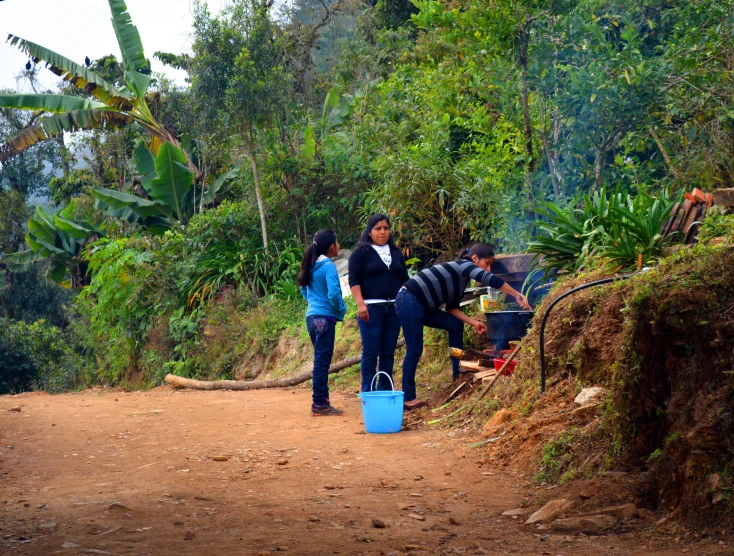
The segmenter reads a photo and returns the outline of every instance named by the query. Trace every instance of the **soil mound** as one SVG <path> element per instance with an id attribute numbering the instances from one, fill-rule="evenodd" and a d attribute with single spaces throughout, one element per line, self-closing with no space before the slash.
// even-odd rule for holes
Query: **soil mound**
<path id="1" fill-rule="evenodd" d="M 490 460 L 534 473 L 539 483 L 568 483 L 574 479 L 595 480 L 626 478 L 627 500 L 615 489 L 609 490 L 611 501 L 634 501 L 638 506 L 668 512 L 695 525 L 714 525 L 731 519 L 733 504 L 734 428 L 734 286 L 732 246 L 699 246 L 679 252 L 653 270 L 625 281 L 581 291 L 558 304 L 548 320 L 546 330 L 547 390 L 539 393 L 538 328 L 542 315 L 551 301 L 572 287 L 604 277 L 599 273 L 582 275 L 558 284 L 538 310 L 533 328 L 525 339 L 516 374 L 494 397 L 514 417 L 487 424 L 485 435 L 489 443 Z M 573 399 L 584 387 L 601 386 L 606 391 L 600 405 L 581 411 Z"/>

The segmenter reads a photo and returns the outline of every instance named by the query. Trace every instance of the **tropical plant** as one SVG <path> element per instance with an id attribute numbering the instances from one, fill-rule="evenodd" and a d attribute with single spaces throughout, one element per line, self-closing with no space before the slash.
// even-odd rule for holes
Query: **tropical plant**
<path id="1" fill-rule="evenodd" d="M 188 288 L 187 299 L 190 307 L 194 307 L 214 297 L 218 291 L 225 286 L 235 286 L 244 283 L 252 293 L 259 296 L 264 296 L 272 293 L 282 298 L 290 300 L 299 298 L 301 293 L 292 287 L 300 266 L 300 258 L 303 248 L 299 244 L 287 243 L 283 245 L 274 244 L 274 249 L 267 253 L 252 244 L 252 240 L 248 238 L 241 242 L 226 242 L 209 246 L 197 262 Z"/>
<path id="2" fill-rule="evenodd" d="M 196 209 L 195 189 L 193 187 L 195 174 L 187 165 L 187 158 L 183 150 L 168 142 L 164 142 L 159 148 L 156 156 L 145 144 L 139 144 L 134 153 L 137 170 L 143 187 L 150 199 L 128 193 L 95 186 L 90 192 L 96 199 L 95 206 L 113 216 L 142 226 L 152 233 L 160 235 L 176 223 L 185 224 Z M 214 201 L 215 195 L 227 180 L 237 175 L 239 169 L 235 168 L 221 175 L 202 193 L 199 200 L 201 205 L 210 204 Z"/>
<path id="3" fill-rule="evenodd" d="M 618 189 L 608 195 L 605 187 L 591 195 L 584 195 L 581 208 L 568 207 L 563 209 L 554 203 L 547 203 L 537 211 L 548 219 L 538 225 L 540 233 L 532 238 L 527 249 L 535 254 L 533 262 L 535 268 L 543 270 L 542 279 L 546 279 L 553 272 L 575 272 L 595 257 L 620 268 L 633 268 L 638 264 L 640 254 L 645 265 L 659 255 L 666 244 L 676 240 L 675 236 L 662 237 L 661 231 L 670 214 L 674 201 L 666 190 L 656 197 L 643 190 L 634 196 L 628 194 L 625 198 Z"/>
<path id="4" fill-rule="evenodd" d="M 133 23 L 124 0 L 109 0 L 113 26 L 122 55 L 122 64 L 124 68 L 124 86 L 119 87 L 107 81 L 87 67 L 76 63 L 42 46 L 14 35 L 8 35 L 8 42 L 30 56 L 36 64 L 44 60 L 52 72 L 93 99 L 59 94 L 28 94 L 22 93 L 0 94 L 0 107 L 52 113 L 32 124 L 0 146 L 0 163 L 40 142 L 70 132 L 87 129 L 119 128 L 136 122 L 153 135 L 153 150 L 157 151 L 159 145 L 167 141 L 178 145 L 176 138 L 155 119 L 148 104 L 146 93 L 152 78 L 141 71 L 149 67 L 137 28 Z"/>
<path id="5" fill-rule="evenodd" d="M 9 269 L 13 272 L 25 272 L 32 264 L 47 260 L 48 265 L 46 273 L 47 278 L 66 287 L 77 289 L 87 284 L 87 262 L 83 254 L 84 245 L 102 236 L 102 232 L 91 224 L 72 219 L 77 207 L 74 201 L 66 209 L 54 215 L 49 215 L 40 205 L 36 209 L 36 213 L 28 220 L 28 232 L 25 237 L 29 250 L 5 255 L 5 259 L 10 262 Z"/>

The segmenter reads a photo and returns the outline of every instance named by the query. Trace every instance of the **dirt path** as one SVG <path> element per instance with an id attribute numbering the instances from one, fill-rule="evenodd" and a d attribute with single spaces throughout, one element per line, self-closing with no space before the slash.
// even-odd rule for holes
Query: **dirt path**
<path id="1" fill-rule="evenodd" d="M 340 418 L 311 418 L 308 414 L 310 389 L 297 389 L 235 393 L 158 390 L 144 393 L 93 391 L 63 395 L 29 394 L 0 398 L 0 554 L 274 554 L 283 550 L 291 554 L 389 554 L 395 551 L 417 554 L 681 554 L 726 554 L 730 548 L 701 542 L 690 548 L 632 526 L 606 537 L 544 535 L 500 514 L 505 510 L 518 507 L 538 486 L 519 476 L 481 466 L 479 450 L 470 448 L 471 439 L 426 427 L 390 435 L 364 435 L 357 398 L 334 395 L 334 404 L 347 410 Z M 383 521 L 387 528 L 375 528 L 373 518 Z M 225 456 L 228 461 L 215 461 L 215 456 Z"/>

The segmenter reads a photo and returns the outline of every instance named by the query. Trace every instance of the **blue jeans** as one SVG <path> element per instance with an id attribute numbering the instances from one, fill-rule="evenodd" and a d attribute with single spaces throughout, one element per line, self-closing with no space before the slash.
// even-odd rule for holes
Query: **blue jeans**
<path id="1" fill-rule="evenodd" d="M 416 399 L 415 375 L 418 363 L 423 351 L 423 326 L 449 331 L 449 347 L 463 348 L 463 322 L 442 310 L 429 310 L 409 291 L 401 289 L 396 298 L 396 311 L 401 324 L 406 343 L 406 353 L 403 363 L 402 373 L 403 373 L 402 385 L 405 401 L 410 401 Z M 452 367 L 454 379 L 459 376 L 459 360 L 452 357 Z"/>
<path id="2" fill-rule="evenodd" d="M 313 403 L 317 405 L 323 405 L 329 401 L 328 373 L 334 351 L 335 337 L 335 325 L 330 322 L 326 318 L 318 316 L 310 316 L 306 318 L 308 334 L 314 347 L 314 359 L 312 383 L 313 391 Z"/>
<path id="3" fill-rule="evenodd" d="M 358 318 L 358 324 L 362 341 L 362 356 L 361 360 L 362 392 L 370 391 L 375 377 L 379 359 L 379 371 L 383 372 L 392 377 L 394 362 L 394 354 L 400 330 L 400 324 L 394 306 L 380 306 L 371 304 L 367 306 L 370 320 L 365 322 Z M 387 376 L 380 374 L 376 386 L 376 390 L 391 390 L 392 386 Z"/>

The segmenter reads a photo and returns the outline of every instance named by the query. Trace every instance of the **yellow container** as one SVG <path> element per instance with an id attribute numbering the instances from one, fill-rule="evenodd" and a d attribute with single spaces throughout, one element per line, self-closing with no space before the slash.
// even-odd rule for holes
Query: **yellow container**
<path id="1" fill-rule="evenodd" d="M 496 311 L 499 305 L 499 301 L 496 297 L 489 295 L 480 295 L 480 303 L 482 310 L 482 312 L 486 313 Z"/>

